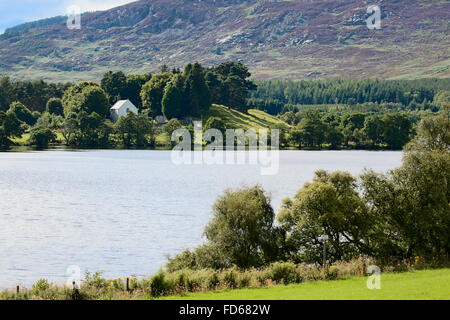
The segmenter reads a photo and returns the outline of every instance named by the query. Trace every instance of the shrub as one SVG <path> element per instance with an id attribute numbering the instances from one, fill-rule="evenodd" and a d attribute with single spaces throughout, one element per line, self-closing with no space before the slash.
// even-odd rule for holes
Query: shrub
<path id="1" fill-rule="evenodd" d="M 297 272 L 296 264 L 289 262 L 275 262 L 270 267 L 270 276 L 272 280 L 278 283 L 288 284 L 293 283 L 298 283 L 302 281 Z"/>
<path id="2" fill-rule="evenodd" d="M 49 290 L 51 288 L 51 284 L 49 283 L 47 279 L 39 279 L 32 287 L 32 293 L 36 295 L 40 295 L 45 292 Z"/>
<path id="3" fill-rule="evenodd" d="M 166 274 L 161 268 L 155 275 L 151 277 L 151 296 L 156 297 L 169 294 L 174 288 L 174 283 L 168 279 L 167 280 Z"/>
<path id="4" fill-rule="evenodd" d="M 232 268 L 223 272 L 222 277 L 222 282 L 225 287 L 231 289 L 237 288 L 238 286 L 238 272 L 234 269 L 236 268 Z"/>
<path id="5" fill-rule="evenodd" d="M 310 266 L 306 266 L 302 265 L 297 268 L 299 274 L 302 281 L 314 281 L 321 280 L 322 278 L 319 268 L 316 268 L 318 267 L 314 265 Z"/>
<path id="6" fill-rule="evenodd" d="M 249 272 L 241 272 L 243 273 L 239 273 L 237 279 L 237 287 L 240 288 L 247 288 L 251 286 L 252 278 L 252 274 Z"/>
<path id="7" fill-rule="evenodd" d="M 28 142 L 30 145 L 34 145 L 39 149 L 46 149 L 51 142 L 55 141 L 56 137 L 57 136 L 53 133 L 51 129 L 47 128 L 33 128 L 30 135 Z"/>
<path id="8" fill-rule="evenodd" d="M 210 290 L 213 290 L 217 288 L 220 283 L 219 274 L 217 271 L 213 270 L 207 278 L 206 281 L 207 288 Z"/>

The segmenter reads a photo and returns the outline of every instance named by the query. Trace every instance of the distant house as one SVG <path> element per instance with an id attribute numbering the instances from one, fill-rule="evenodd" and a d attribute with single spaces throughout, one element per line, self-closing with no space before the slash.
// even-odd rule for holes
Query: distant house
<path id="1" fill-rule="evenodd" d="M 131 101 L 127 100 L 121 100 L 117 102 L 116 102 L 114 106 L 110 108 L 110 117 L 113 122 L 114 122 L 118 121 L 120 117 L 125 116 L 127 115 L 128 111 L 130 111 L 136 114 L 138 114 L 138 110 Z"/>

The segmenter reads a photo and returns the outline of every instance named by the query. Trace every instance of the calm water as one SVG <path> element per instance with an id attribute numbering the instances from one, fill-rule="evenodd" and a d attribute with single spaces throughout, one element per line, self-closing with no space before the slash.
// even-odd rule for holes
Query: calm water
<path id="1" fill-rule="evenodd" d="M 19 283 L 29 285 L 43 277 L 57 283 L 65 283 L 67 267 L 77 264 L 83 270 L 97 271 L 104 270 L 106 276 L 115 277 L 130 275 L 145 276 L 154 272 L 165 263 L 167 254 L 173 255 L 184 248 L 192 248 L 202 243 L 202 229 L 211 217 L 211 206 L 218 195 L 226 188 L 259 183 L 272 194 L 272 203 L 277 210 L 283 198 L 292 196 L 307 181 L 311 180 L 315 169 L 346 170 L 356 175 L 366 168 L 382 171 L 400 166 L 401 152 L 329 151 L 314 152 L 296 151 L 282 151 L 280 157 L 280 169 L 278 174 L 273 176 L 260 176 L 260 167 L 248 165 L 224 166 L 190 165 L 177 166 L 172 164 L 169 151 L 122 151 L 109 150 L 78 152 L 54 151 L 18 153 L 0 153 L 0 288 L 10 287 Z"/>

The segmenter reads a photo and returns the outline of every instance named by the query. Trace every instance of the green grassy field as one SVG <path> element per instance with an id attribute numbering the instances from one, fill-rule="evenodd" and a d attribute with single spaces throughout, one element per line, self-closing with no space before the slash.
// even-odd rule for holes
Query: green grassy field
<path id="1" fill-rule="evenodd" d="M 309 282 L 297 285 L 281 286 L 277 286 L 261 289 L 248 289 L 217 292 L 194 293 L 183 296 L 174 296 L 162 298 L 170 300 L 394 300 L 398 299 L 405 300 L 412 300 L 433 299 L 446 300 L 450 299 L 450 269 L 441 269 L 437 270 L 426 270 L 402 273 L 381 274 L 381 289 L 377 290 L 371 290 L 366 287 L 367 277 L 357 277 L 345 280 Z"/>
<path id="2" fill-rule="evenodd" d="M 227 128 L 232 129 L 239 129 L 241 128 L 246 130 L 251 128 L 253 129 L 268 128 L 278 124 L 288 125 L 279 119 L 264 112 L 259 110 L 253 109 L 248 110 L 248 114 L 245 114 L 233 109 L 230 109 L 224 106 L 217 105 L 213 105 L 207 113 L 203 115 L 204 119 L 211 117 L 217 117 L 222 119 L 226 124 Z"/>

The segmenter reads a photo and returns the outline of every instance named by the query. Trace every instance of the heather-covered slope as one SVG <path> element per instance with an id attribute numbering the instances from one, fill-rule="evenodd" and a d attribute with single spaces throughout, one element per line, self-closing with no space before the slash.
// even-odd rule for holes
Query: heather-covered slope
<path id="1" fill-rule="evenodd" d="M 188 61 L 198 61 L 207 65 L 216 64 L 228 60 L 241 60 L 248 65 L 256 78 L 282 78 L 329 77 L 333 76 L 395 78 L 450 77 L 450 41 L 449 36 L 450 0 L 375 0 L 370 2 L 363 0 L 295 0 L 289 1 L 195 0 L 154 0 L 135 2 L 103 12 L 88 13 L 82 16 L 82 30 L 69 30 L 66 26 L 65 19 L 55 18 L 10 29 L 0 37 L 0 74 L 6 74 L 16 78 L 41 78 L 57 80 L 99 79 L 104 72 L 110 69 L 131 72 L 156 71 L 162 64 L 181 67 Z M 382 10 L 382 29 L 371 31 L 366 26 L 366 9 L 371 4 L 379 4 Z"/>

